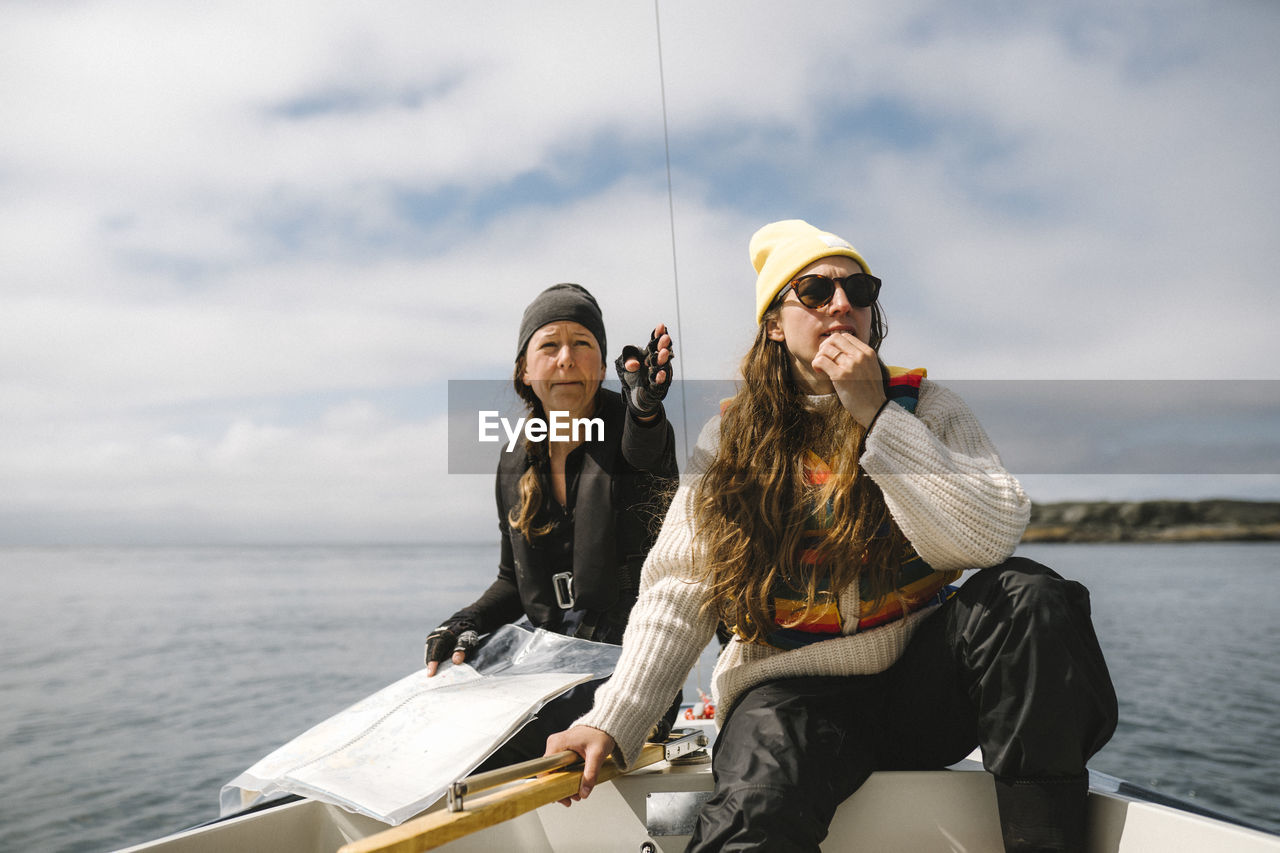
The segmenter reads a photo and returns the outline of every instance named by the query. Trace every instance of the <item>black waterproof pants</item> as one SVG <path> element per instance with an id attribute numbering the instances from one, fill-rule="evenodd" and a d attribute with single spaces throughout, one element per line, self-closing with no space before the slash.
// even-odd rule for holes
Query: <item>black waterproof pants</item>
<path id="1" fill-rule="evenodd" d="M 997 776 L 1006 845 L 1009 849 L 1073 849 L 1082 841 L 1085 762 L 1111 738 L 1117 719 L 1116 697 L 1091 622 L 1087 589 L 1030 560 L 1014 558 L 1001 565 L 979 571 L 919 627 L 899 662 L 882 674 L 860 677 L 806 677 L 769 682 L 746 692 L 731 711 L 714 748 L 715 793 L 702 810 L 688 851 L 817 851 L 837 807 L 877 770 L 939 769 L 960 760 L 981 744 L 986 768 Z M 1013 824 L 1080 824 L 1031 828 L 1049 839 L 1016 840 L 1022 830 Z M 1018 815 L 1029 793 L 1034 815 Z"/>

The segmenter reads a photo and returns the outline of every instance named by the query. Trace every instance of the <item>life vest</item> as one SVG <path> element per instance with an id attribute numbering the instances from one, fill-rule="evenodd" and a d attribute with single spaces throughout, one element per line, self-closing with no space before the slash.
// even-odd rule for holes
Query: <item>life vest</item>
<path id="1" fill-rule="evenodd" d="M 772 597 L 774 623 L 758 642 L 783 649 L 792 649 L 837 636 L 870 630 L 895 621 L 912 612 L 946 600 L 955 590 L 950 585 L 962 575 L 960 571 L 936 572 L 924 561 L 891 521 L 876 532 L 875 537 L 895 536 L 899 544 L 899 561 L 892 588 L 888 593 L 879 596 L 860 586 L 858 613 L 841 613 L 838 590 L 832 591 L 825 579 L 819 583 L 814 600 L 808 601 L 805 589 L 797 589 L 782 581 L 775 586 Z M 927 376 L 925 368 L 907 369 L 889 366 L 885 392 L 889 400 L 913 414 L 917 411 L 921 381 Z M 808 518 L 799 545 L 798 562 L 812 564 L 821 558 L 817 548 L 833 520 L 832 506 L 829 502 L 815 507 Z M 807 452 L 804 463 L 806 484 L 819 490 L 827 481 L 831 473 L 826 463 L 812 452 Z"/>
<path id="2" fill-rule="evenodd" d="M 577 614 L 571 627 L 574 636 L 618 644 L 638 592 L 641 566 L 658 533 L 658 523 L 668 506 L 678 472 L 671 425 L 662 424 L 668 447 L 652 471 L 637 471 L 627 461 L 621 449 L 625 418 L 630 417 L 618 393 L 602 388 L 597 413 L 605 421 L 604 440 L 587 440 L 574 452 L 583 454 L 572 515 L 572 561 L 557 561 L 506 523 L 506 512 L 520 504 L 519 480 L 533 462 L 523 453 L 502 453 L 495 486 L 502 530 L 521 607 L 533 626 L 557 631 L 565 627 L 564 595 L 558 592 L 554 576 L 571 569 L 572 584 L 567 590 Z M 487 626 L 493 615 L 479 614 L 471 617 Z"/>

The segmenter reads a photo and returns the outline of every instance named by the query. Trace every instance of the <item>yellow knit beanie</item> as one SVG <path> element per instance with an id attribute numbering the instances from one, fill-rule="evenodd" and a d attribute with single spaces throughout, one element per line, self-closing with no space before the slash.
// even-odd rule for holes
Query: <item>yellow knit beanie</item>
<path id="1" fill-rule="evenodd" d="M 754 267 L 758 274 L 756 316 L 758 324 L 771 303 L 800 270 L 819 259 L 832 256 L 852 257 L 868 274 L 871 270 L 858 252 L 848 242 L 833 234 L 819 230 L 805 221 L 794 219 L 774 222 L 761 227 L 752 237 L 749 244 L 749 253 Z"/>

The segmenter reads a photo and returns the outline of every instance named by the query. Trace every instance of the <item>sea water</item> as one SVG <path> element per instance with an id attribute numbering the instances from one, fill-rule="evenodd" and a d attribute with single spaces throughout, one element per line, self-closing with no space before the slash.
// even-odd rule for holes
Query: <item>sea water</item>
<path id="1" fill-rule="evenodd" d="M 497 544 L 411 546 L 118 548 L 0 548 L 0 582 L 5 608 L 0 637 L 0 850 L 107 851 L 163 835 L 217 817 L 219 787 L 267 753 L 321 720 L 421 666 L 423 638 L 435 625 L 482 592 L 496 572 Z M 1120 696 L 1121 720 L 1115 736 L 1090 767 L 1280 831 L 1280 608 L 1280 544 L 1174 545 L 1043 545 L 1019 549 L 1091 588 L 1095 623 Z M 686 683 L 686 700 L 709 684 L 712 648 Z"/>

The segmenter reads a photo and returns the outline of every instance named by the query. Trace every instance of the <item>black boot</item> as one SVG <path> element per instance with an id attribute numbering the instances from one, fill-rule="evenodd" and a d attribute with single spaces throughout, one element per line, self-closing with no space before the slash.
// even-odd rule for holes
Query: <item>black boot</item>
<path id="1" fill-rule="evenodd" d="M 1039 853 L 1043 851 L 1060 851 L 1064 853 L 1085 853 L 1088 781 L 1087 774 L 1076 777 L 1041 779 L 1017 779 L 996 777 L 995 782 L 998 808 L 1006 853 Z"/>

